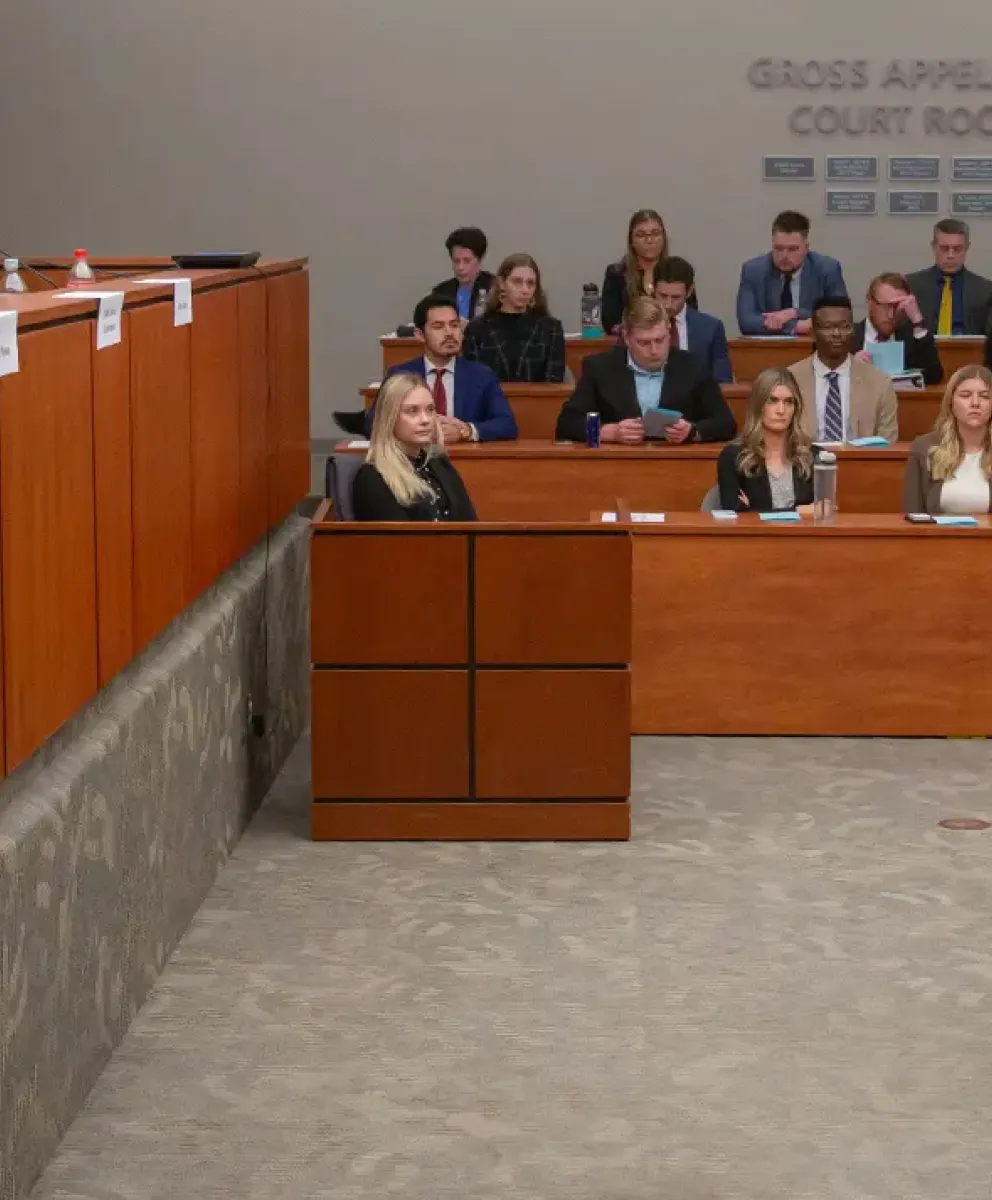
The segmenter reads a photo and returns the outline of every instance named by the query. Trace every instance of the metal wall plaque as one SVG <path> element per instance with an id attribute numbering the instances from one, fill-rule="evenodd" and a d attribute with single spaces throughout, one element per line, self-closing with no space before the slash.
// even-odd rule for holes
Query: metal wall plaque
<path id="1" fill-rule="evenodd" d="M 975 216 L 992 216 L 992 191 L 988 192 L 951 192 L 951 215 L 964 217 Z"/>
<path id="2" fill-rule="evenodd" d="M 888 215 L 928 215 L 937 216 L 940 212 L 940 192 L 936 191 L 910 190 L 888 190 Z"/>
<path id="3" fill-rule="evenodd" d="M 940 155 L 918 155 L 916 156 L 888 156 L 888 177 L 890 181 L 935 181 L 940 179 Z"/>
<path id="4" fill-rule="evenodd" d="M 812 181 L 816 179 L 815 168 L 815 160 L 813 156 L 779 155 L 763 156 L 763 181 Z"/>
<path id="5" fill-rule="evenodd" d="M 957 182 L 992 182 L 992 157 L 984 156 L 952 156 L 952 181 Z"/>
<path id="6" fill-rule="evenodd" d="M 826 166 L 825 177 L 827 181 L 876 181 L 878 177 L 879 156 L 853 156 L 827 155 L 825 161 Z"/>
<path id="7" fill-rule="evenodd" d="M 876 214 L 876 190 L 828 189 L 826 192 L 825 215 L 872 216 Z"/>

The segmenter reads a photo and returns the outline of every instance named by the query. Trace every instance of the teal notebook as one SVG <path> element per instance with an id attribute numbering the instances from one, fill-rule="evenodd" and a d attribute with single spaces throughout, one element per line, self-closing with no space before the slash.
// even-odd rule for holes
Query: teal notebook
<path id="1" fill-rule="evenodd" d="M 798 512 L 785 510 L 787 511 L 781 511 L 763 512 L 759 514 L 761 521 L 775 523 L 795 523 L 800 521 L 801 517 Z"/>
<path id="2" fill-rule="evenodd" d="M 852 447 L 865 448 L 881 448 L 888 447 L 890 444 L 887 439 L 877 436 L 869 436 L 851 439 L 847 444 Z"/>
<path id="3" fill-rule="evenodd" d="M 978 521 L 974 516 L 963 515 L 939 515 L 934 517 L 934 524 L 940 526 L 963 527 L 978 527 Z"/>

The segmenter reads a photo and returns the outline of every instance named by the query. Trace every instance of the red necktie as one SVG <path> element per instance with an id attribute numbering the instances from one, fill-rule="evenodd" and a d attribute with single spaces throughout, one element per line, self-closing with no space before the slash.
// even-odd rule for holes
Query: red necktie
<path id="1" fill-rule="evenodd" d="M 444 372 L 435 368 L 434 373 L 434 383 L 432 391 L 436 410 L 439 415 L 447 415 L 447 396 L 444 381 Z"/>
<path id="2" fill-rule="evenodd" d="M 674 316 L 670 320 L 670 340 L 671 348 L 677 349 L 680 348 L 680 343 L 677 320 Z"/>

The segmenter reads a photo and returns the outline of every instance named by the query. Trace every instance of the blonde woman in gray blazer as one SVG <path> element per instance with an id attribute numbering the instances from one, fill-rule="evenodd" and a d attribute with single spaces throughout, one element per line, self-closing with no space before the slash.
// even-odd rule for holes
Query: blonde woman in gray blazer
<path id="1" fill-rule="evenodd" d="M 992 371 L 980 365 L 969 365 L 958 370 L 948 382 L 933 432 L 916 439 L 912 445 L 905 472 L 903 491 L 903 511 L 959 514 L 988 513 L 992 508 Z"/>

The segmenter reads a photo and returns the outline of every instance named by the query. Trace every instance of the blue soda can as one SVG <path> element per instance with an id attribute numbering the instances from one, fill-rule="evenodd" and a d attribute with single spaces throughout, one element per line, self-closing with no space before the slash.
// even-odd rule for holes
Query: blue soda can
<path id="1" fill-rule="evenodd" d="M 586 415 L 586 445 L 590 448 L 598 448 L 601 443 L 601 421 L 599 412 L 591 412 Z"/>

